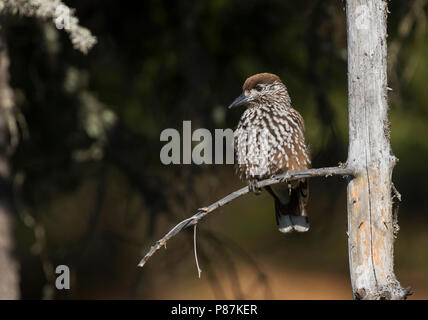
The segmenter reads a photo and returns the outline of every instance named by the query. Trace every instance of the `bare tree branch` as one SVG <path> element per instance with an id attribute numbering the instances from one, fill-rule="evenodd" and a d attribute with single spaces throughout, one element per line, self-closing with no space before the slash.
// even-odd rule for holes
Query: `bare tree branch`
<path id="1" fill-rule="evenodd" d="M 143 267 L 146 263 L 161 247 L 166 246 L 166 242 L 187 227 L 195 225 L 203 218 L 215 210 L 229 203 L 237 198 L 250 192 L 248 186 L 246 186 L 230 194 L 207 207 L 201 208 L 191 217 L 182 221 L 174 227 L 162 238 L 155 243 L 137 266 Z M 335 175 L 348 176 L 353 176 L 353 170 L 345 167 L 327 167 L 329 168 L 324 168 L 303 170 L 293 171 L 278 175 L 272 178 L 266 179 L 257 183 L 259 188 L 279 183 L 307 178 L 323 176 L 326 177 Z"/>

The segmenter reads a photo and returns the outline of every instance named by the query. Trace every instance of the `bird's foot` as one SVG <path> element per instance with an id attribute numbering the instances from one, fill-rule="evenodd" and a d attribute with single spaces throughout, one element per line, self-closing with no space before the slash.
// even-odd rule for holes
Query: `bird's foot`
<path id="1" fill-rule="evenodd" d="M 261 193 L 261 189 L 258 185 L 258 181 L 254 179 L 250 180 L 248 185 L 249 191 L 255 194 L 256 195 L 260 195 Z"/>

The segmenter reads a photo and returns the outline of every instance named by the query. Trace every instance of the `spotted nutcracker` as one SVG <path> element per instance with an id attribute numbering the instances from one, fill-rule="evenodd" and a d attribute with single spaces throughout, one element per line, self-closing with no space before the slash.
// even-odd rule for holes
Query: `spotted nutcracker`
<path id="1" fill-rule="evenodd" d="M 305 143 L 304 132 L 304 122 L 302 116 L 292 107 L 290 98 L 287 89 L 278 76 L 268 73 L 262 73 L 248 77 L 243 86 L 243 93 L 228 107 L 246 106 L 234 135 L 234 139 L 237 163 L 237 170 L 241 178 L 249 183 L 250 190 L 258 194 L 257 181 L 290 171 L 308 169 L 310 162 L 308 148 Z M 304 232 L 309 230 L 309 223 L 306 210 L 309 194 L 308 182 L 306 178 L 288 183 L 277 184 L 264 188 L 273 196 L 275 204 L 276 220 L 280 232 L 287 233 L 293 231 Z"/>

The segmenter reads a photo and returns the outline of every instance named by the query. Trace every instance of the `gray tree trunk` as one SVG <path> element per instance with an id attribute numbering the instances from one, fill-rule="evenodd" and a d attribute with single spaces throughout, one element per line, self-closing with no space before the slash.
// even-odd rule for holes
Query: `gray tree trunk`
<path id="1" fill-rule="evenodd" d="M 9 85 L 9 59 L 6 44 L 0 34 L 0 299 L 18 299 L 20 295 L 19 290 L 18 264 L 13 256 L 14 242 L 12 199 L 12 191 L 11 170 L 9 158 L 9 150 L 10 140 L 9 127 L 8 123 L 13 105 L 13 96 L 12 91 Z"/>
<path id="2" fill-rule="evenodd" d="M 387 2 L 382 0 L 347 0 L 346 4 L 348 48 L 349 151 L 347 165 L 354 171 L 355 177 L 348 183 L 348 236 L 350 272 L 354 299 L 404 299 L 410 291 L 403 289 L 394 274 L 393 265 L 394 224 L 391 193 L 392 187 L 391 177 L 393 168 L 397 160 L 392 153 L 390 145 L 390 124 L 388 119 L 387 90 Z"/>

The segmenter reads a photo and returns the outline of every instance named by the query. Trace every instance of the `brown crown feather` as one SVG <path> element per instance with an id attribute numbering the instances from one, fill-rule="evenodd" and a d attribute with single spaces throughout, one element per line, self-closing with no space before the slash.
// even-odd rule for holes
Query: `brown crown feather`
<path id="1" fill-rule="evenodd" d="M 243 91 L 254 89 L 257 84 L 268 84 L 272 83 L 276 81 L 281 82 L 280 78 L 277 75 L 269 73 L 259 73 L 247 78 L 243 86 Z"/>

